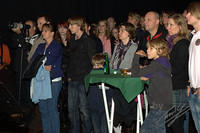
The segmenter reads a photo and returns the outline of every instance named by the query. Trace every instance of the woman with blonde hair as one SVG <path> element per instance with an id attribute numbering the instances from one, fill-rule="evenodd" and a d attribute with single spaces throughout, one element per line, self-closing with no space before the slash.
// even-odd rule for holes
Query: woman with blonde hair
<path id="1" fill-rule="evenodd" d="M 103 46 L 103 52 L 109 53 L 108 54 L 110 58 L 111 56 L 111 42 L 109 36 L 110 38 L 110 33 L 108 28 L 107 21 L 105 20 L 101 20 L 98 22 L 98 26 L 97 35 L 102 42 Z"/>
<path id="2" fill-rule="evenodd" d="M 172 69 L 172 75 L 173 95 L 173 104 L 176 106 L 183 107 L 187 105 L 188 105 L 186 91 L 188 79 L 188 66 L 189 52 L 188 47 L 189 49 L 189 42 L 188 37 L 189 39 L 189 34 L 187 24 L 185 18 L 180 14 L 175 14 L 171 16 L 170 16 L 168 20 L 168 24 L 167 28 L 168 32 L 168 35 L 166 39 L 168 44 L 168 46 L 170 49 L 170 61 Z M 184 131 L 184 121 L 185 115 L 183 115 L 183 116 L 177 119 L 176 120 L 170 128 L 171 131 L 177 133 L 183 133 Z M 188 128 L 188 123 L 186 127 Z"/>

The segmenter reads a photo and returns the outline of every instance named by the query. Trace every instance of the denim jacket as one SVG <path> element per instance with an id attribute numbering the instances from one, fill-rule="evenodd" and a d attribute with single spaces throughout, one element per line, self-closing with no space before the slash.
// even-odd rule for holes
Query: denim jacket
<path id="1" fill-rule="evenodd" d="M 32 102 L 37 103 L 40 101 L 38 100 L 44 100 L 50 98 L 52 98 L 51 86 L 50 73 L 50 72 L 45 69 L 44 65 L 41 65 L 37 73 L 36 77 L 32 78 L 31 83 L 30 91 L 32 100 Z"/>

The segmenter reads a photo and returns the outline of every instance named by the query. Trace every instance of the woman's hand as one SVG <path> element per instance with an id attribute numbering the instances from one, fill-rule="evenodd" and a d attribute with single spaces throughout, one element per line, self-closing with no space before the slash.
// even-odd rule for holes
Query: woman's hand
<path id="1" fill-rule="evenodd" d="M 45 65 L 45 69 L 48 71 L 51 71 L 52 66 L 50 65 L 46 66 Z"/>

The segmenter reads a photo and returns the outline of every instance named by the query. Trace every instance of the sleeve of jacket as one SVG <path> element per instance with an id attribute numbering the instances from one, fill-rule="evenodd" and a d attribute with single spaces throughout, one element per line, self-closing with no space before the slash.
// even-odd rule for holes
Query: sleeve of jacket
<path id="1" fill-rule="evenodd" d="M 189 48 L 188 50 L 189 45 L 189 41 L 185 40 L 186 41 L 180 41 L 176 44 L 178 47 L 175 52 L 175 56 L 172 58 L 174 58 L 173 61 L 174 59 L 172 66 L 173 64 L 172 74 L 176 74 L 175 75 L 182 73 L 183 67 L 184 66 L 188 66 L 189 52 Z"/>
<path id="2" fill-rule="evenodd" d="M 52 49 L 51 47 L 51 54 L 49 54 L 46 62 L 45 65 L 49 65 L 56 66 L 54 65 L 58 62 L 57 61 L 60 57 L 61 55 L 62 57 L 62 47 L 60 43 L 56 43 Z M 53 70 L 57 68 L 52 67 L 52 71 Z"/>
<path id="3" fill-rule="evenodd" d="M 143 76 L 146 77 L 146 75 L 149 75 L 155 72 L 156 70 L 155 64 L 152 60 L 151 64 L 143 68 L 139 68 L 139 58 L 140 56 L 136 54 L 135 54 L 132 64 L 132 70 L 131 68 L 132 76 L 135 77 L 139 77 Z"/>

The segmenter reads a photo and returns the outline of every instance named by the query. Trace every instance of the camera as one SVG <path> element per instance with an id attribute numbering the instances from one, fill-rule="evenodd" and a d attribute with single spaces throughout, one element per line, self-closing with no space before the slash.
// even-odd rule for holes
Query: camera
<path id="1" fill-rule="evenodd" d="M 9 29 L 14 29 L 18 27 L 21 29 L 29 29 L 30 27 L 30 25 L 27 25 L 20 22 L 14 22 L 8 25 Z"/>

